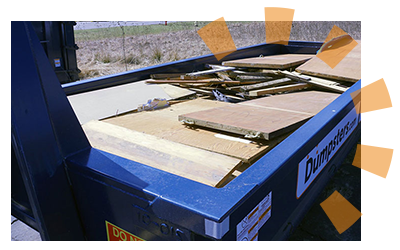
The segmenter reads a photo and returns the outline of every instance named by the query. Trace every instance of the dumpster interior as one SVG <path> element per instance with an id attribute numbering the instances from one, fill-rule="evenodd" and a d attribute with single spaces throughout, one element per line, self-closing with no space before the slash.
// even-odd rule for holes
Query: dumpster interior
<path id="1" fill-rule="evenodd" d="M 204 65 L 204 70 L 193 72 L 166 73 L 150 75 L 149 79 L 117 86 L 69 96 L 68 98 L 91 144 L 95 148 L 217 188 L 222 187 L 238 176 L 302 125 L 327 106 L 361 78 L 361 41 L 357 41 L 357 46 L 336 67 L 332 68 L 317 56 L 309 54 L 284 54 L 269 56 L 262 56 L 222 62 L 218 65 Z"/>

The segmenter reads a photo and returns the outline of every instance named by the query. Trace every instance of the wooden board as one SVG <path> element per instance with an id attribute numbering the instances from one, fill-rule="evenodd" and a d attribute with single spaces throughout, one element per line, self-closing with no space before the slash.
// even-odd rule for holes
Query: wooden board
<path id="1" fill-rule="evenodd" d="M 296 67 L 296 71 L 305 74 L 328 78 L 328 79 L 341 80 L 351 82 L 355 82 L 361 79 L 361 41 L 357 40 L 358 45 L 335 67 L 333 69 L 323 61 L 317 57 L 315 57 L 310 60 L 297 68 Z"/>
<path id="2" fill-rule="evenodd" d="M 291 81 L 291 79 L 287 78 L 279 78 L 281 79 L 277 79 L 260 83 L 251 85 L 241 86 L 240 87 L 240 91 L 244 92 L 252 90 L 275 86 L 280 85 L 287 83 Z"/>
<path id="3" fill-rule="evenodd" d="M 134 131 L 111 124 L 99 121 L 91 121 L 83 126 L 85 132 L 92 146 L 98 149 L 156 168 L 212 186 L 218 187 L 242 162 L 238 159 L 173 142 L 139 132 Z"/>
<path id="4" fill-rule="evenodd" d="M 339 93 L 342 93 L 346 91 L 349 87 L 342 85 L 335 81 L 323 79 L 319 77 L 304 75 L 294 71 L 290 72 L 286 71 L 279 71 L 279 74 L 281 74 L 295 81 L 297 81 L 310 84 L 318 87 Z"/>
<path id="5" fill-rule="evenodd" d="M 246 105 L 253 106 L 262 107 L 279 110 L 288 110 L 294 112 L 304 113 L 312 115 L 315 115 L 328 105 L 330 103 L 334 101 L 340 94 L 333 93 L 320 91 L 304 91 L 300 92 L 286 94 L 276 95 L 268 97 L 259 98 L 249 101 L 241 102 L 240 105 Z"/>
<path id="6" fill-rule="evenodd" d="M 170 85 L 162 87 L 155 85 L 146 85 L 144 80 L 132 83 L 121 85 L 104 89 L 97 90 L 70 96 L 68 98 L 81 124 L 83 124 L 91 120 L 97 120 L 112 116 L 133 110 L 137 108 L 139 104 L 145 104 L 149 99 L 158 98 L 164 98 L 169 100 L 195 94 L 193 91 Z"/>
<path id="7" fill-rule="evenodd" d="M 306 54 L 283 54 L 281 55 L 275 55 L 271 56 L 257 57 L 227 61 L 221 63 L 225 66 L 243 67 L 258 68 L 282 69 L 288 69 L 299 65 L 314 57 L 314 55 Z"/>
<path id="8" fill-rule="evenodd" d="M 264 89 L 253 90 L 248 92 L 248 96 L 261 96 L 271 94 L 280 93 L 305 89 L 310 87 L 312 85 L 305 83 L 298 83 L 296 84 L 286 85 L 277 87 L 263 88 Z"/>
<path id="9" fill-rule="evenodd" d="M 269 140 L 295 129 L 300 126 L 313 115 L 292 112 L 283 110 L 268 109 L 268 108 L 233 104 L 226 107 L 217 108 L 210 110 L 195 112 L 178 116 L 179 120 L 189 124 L 192 124 L 234 133 L 242 135 L 251 138 L 257 138 Z"/>
<path id="10" fill-rule="evenodd" d="M 285 138 L 279 138 L 272 141 L 260 143 L 256 143 L 250 140 L 245 140 L 236 136 L 217 131 L 212 131 L 199 128 L 190 128 L 184 125 L 178 120 L 178 116 L 187 113 L 211 109 L 221 107 L 226 107 L 233 104 L 201 99 L 197 99 L 182 103 L 176 104 L 168 108 L 148 112 L 144 112 L 129 114 L 123 116 L 110 118 L 103 121 L 133 130 L 156 136 L 168 140 L 199 148 L 234 157 L 240 159 L 245 162 L 250 162 L 267 151 Z"/>
<path id="11" fill-rule="evenodd" d="M 269 140 L 274 138 L 284 133 L 289 132 L 299 127 L 307 120 L 316 114 L 340 95 L 336 94 L 316 91 L 306 91 L 304 92 L 293 93 L 261 98 L 236 104 L 232 104 L 228 106 L 180 115 L 179 120 L 197 125 L 248 136 L 249 137 L 258 137 Z"/>

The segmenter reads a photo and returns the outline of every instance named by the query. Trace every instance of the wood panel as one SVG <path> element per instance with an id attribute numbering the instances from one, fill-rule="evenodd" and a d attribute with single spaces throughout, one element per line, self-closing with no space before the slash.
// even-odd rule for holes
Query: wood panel
<path id="1" fill-rule="evenodd" d="M 295 81 L 303 82 L 306 83 L 311 84 L 318 87 L 329 90 L 334 92 L 341 93 L 345 92 L 349 87 L 342 85 L 339 83 L 335 81 L 324 79 L 318 77 L 300 74 L 300 73 L 294 71 L 290 72 L 286 71 L 279 71 L 279 74 L 281 74 Z"/>
<path id="2" fill-rule="evenodd" d="M 243 67 L 258 68 L 282 69 L 288 69 L 299 65 L 305 62 L 314 57 L 314 55 L 306 54 L 284 54 L 280 55 L 275 55 L 271 56 L 257 57 L 227 61 L 221 63 L 225 66 Z"/>
<path id="3" fill-rule="evenodd" d="M 265 88 L 256 90 L 253 90 L 248 92 L 248 96 L 261 96 L 271 94 L 280 93 L 305 89 L 310 87 L 312 85 L 305 83 L 296 83 L 298 84 L 287 85 L 276 87 Z"/>
<path id="4" fill-rule="evenodd" d="M 233 104 L 229 106 L 217 108 L 210 110 L 200 111 L 182 115 L 179 116 L 179 120 L 189 124 L 192 124 L 211 128 L 243 135 L 250 138 L 259 138 L 269 140 L 285 133 L 293 130 L 300 126 L 308 119 L 312 117 L 312 115 L 301 113 L 297 113 L 289 111 L 283 110 L 270 109 L 262 107 L 257 107 L 242 105 L 237 105 Z"/>
<path id="5" fill-rule="evenodd" d="M 103 121 L 137 131 L 152 135 L 168 140 L 199 148 L 234 157 L 240 159 L 245 162 L 250 162 L 265 152 L 285 138 L 279 138 L 272 141 L 260 143 L 256 143 L 250 140 L 244 140 L 237 136 L 224 133 L 220 131 L 213 131 L 200 128 L 190 128 L 184 125 L 178 120 L 178 116 L 187 113 L 211 109 L 221 107 L 226 107 L 234 104 L 209 100 L 198 99 L 176 104 L 168 108 L 154 111 L 129 114 L 123 116 L 111 118 Z"/>
<path id="6" fill-rule="evenodd" d="M 316 114 L 337 98 L 340 94 L 333 93 L 320 91 L 303 91 L 299 92 L 286 94 L 274 95 L 274 96 L 258 98 L 250 101 L 241 102 L 240 105 L 246 105 L 284 110 L 289 110 L 295 112 L 299 112 L 306 113 L 312 115 Z"/>
<path id="7" fill-rule="evenodd" d="M 97 120 L 101 119 L 133 110 L 137 108 L 139 104 L 145 104 L 149 99 L 158 98 L 164 98 L 169 100 L 195 94 L 195 92 L 175 86 L 169 85 L 163 87 L 156 85 L 149 85 L 145 84 L 145 81 L 139 81 L 137 82 L 131 83 L 84 93 L 68 96 L 68 98 L 81 124 L 83 124 L 91 120 Z"/>
<path id="8" fill-rule="evenodd" d="M 296 71 L 301 73 L 337 80 L 341 80 L 351 82 L 355 82 L 361 79 L 361 41 L 357 40 L 358 45 L 341 61 L 332 69 L 331 67 L 319 58 L 315 57 L 310 60 L 297 68 L 296 67 Z"/>
<path id="9" fill-rule="evenodd" d="M 179 120 L 197 125 L 234 133 L 251 137 L 258 137 L 269 140 L 274 138 L 284 133 L 289 132 L 299 127 L 307 120 L 316 114 L 340 95 L 338 94 L 316 91 L 305 91 L 301 92 L 285 94 L 268 97 L 260 98 L 223 107 L 185 114 L 179 116 Z"/>
<path id="10" fill-rule="evenodd" d="M 98 121 L 92 121 L 82 126 L 92 146 L 98 149 L 159 169 L 212 186 L 217 186 L 221 183 L 241 164 L 240 160 L 234 158 L 204 150 L 173 142 L 139 132 L 130 130 L 122 127 L 107 123 Z"/>

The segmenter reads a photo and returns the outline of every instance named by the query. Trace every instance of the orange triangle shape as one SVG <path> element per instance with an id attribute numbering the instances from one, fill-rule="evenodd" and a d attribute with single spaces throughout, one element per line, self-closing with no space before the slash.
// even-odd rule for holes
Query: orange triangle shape
<path id="1" fill-rule="evenodd" d="M 223 16 L 221 17 L 219 17 L 213 21 L 220 21 L 225 22 L 225 17 Z"/>

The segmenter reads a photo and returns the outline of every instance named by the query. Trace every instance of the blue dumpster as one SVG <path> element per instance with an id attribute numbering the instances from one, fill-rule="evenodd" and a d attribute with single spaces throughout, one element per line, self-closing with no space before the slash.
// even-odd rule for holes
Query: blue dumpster
<path id="1" fill-rule="evenodd" d="M 114 75 L 60 85 L 42 48 L 30 22 L 12 22 L 12 162 L 13 180 L 12 213 L 39 231 L 43 240 L 121 240 L 125 241 L 152 240 L 285 240 L 298 224 L 361 135 L 360 117 L 356 112 L 351 93 L 361 88 L 361 80 L 356 83 L 340 96 L 238 176 L 222 187 L 216 188 L 130 160 L 91 147 L 67 99 L 68 95 L 114 86 L 149 78 L 150 74 L 170 72 L 190 72 L 203 69 L 205 64 L 218 64 L 213 54 L 126 72 Z M 227 56 L 226 60 L 263 55 L 316 53 L 322 43 L 289 41 L 288 45 L 272 44 L 262 44 L 243 48 Z M 19 73 L 23 67 L 24 74 Z"/>

